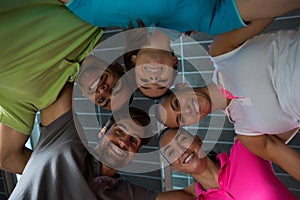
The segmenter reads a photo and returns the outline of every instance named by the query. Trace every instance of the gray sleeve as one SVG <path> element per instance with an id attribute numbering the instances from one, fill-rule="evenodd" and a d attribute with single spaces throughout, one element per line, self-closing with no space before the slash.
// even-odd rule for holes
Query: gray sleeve
<path id="1" fill-rule="evenodd" d="M 136 200 L 142 200 L 140 199 L 147 200 L 155 200 L 158 194 L 157 192 L 153 191 L 138 185 L 132 184 L 131 183 L 132 190 L 134 194 L 133 199 Z"/>

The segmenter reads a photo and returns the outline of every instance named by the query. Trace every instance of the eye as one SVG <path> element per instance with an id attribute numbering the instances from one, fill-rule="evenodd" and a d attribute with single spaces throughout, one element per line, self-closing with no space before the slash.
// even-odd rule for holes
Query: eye
<path id="1" fill-rule="evenodd" d="M 169 150 L 167 153 L 166 151 L 166 156 L 169 160 L 173 160 L 172 159 L 175 154 L 175 150 L 173 149 Z"/>
<path id="2" fill-rule="evenodd" d="M 180 108 L 180 103 L 178 99 L 176 98 L 174 102 L 174 107 L 176 108 Z"/>
<path id="3" fill-rule="evenodd" d="M 123 136 L 124 134 L 124 132 L 120 129 L 119 129 L 115 131 L 116 135 L 119 136 Z"/>
<path id="4" fill-rule="evenodd" d="M 187 137 L 183 137 L 181 138 L 179 143 L 182 145 L 186 146 L 189 145 L 190 142 L 188 138 Z"/>
<path id="5" fill-rule="evenodd" d="M 133 137 L 132 136 L 130 140 L 131 142 L 132 143 L 136 145 L 138 144 L 138 142 L 137 138 Z"/>
<path id="6" fill-rule="evenodd" d="M 141 78 L 140 81 L 144 83 L 148 83 L 149 81 L 150 80 L 144 79 Z"/>
<path id="7" fill-rule="evenodd" d="M 108 86 L 106 85 L 108 84 L 103 84 L 101 87 L 102 90 L 106 90 Z"/>

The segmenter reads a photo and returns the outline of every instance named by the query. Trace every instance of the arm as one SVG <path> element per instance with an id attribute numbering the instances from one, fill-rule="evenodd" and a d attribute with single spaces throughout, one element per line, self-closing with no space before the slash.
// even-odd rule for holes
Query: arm
<path id="1" fill-rule="evenodd" d="M 240 14 L 244 21 L 251 21 L 257 19 L 261 19 L 271 17 L 275 17 L 280 16 L 296 9 L 300 8 L 300 1 L 298 0 L 275 0 L 277 1 L 271 0 L 246 0 L 248 1 L 242 0 L 236 0 L 236 4 L 238 8 Z"/>
<path id="2" fill-rule="evenodd" d="M 184 199 L 185 200 L 194 199 L 196 198 L 195 183 L 192 183 L 191 185 L 181 190 L 174 190 L 163 192 L 159 194 L 158 195 L 156 199 L 157 200 L 169 200 L 167 199 L 178 200 L 176 199 L 180 200 Z"/>
<path id="3" fill-rule="evenodd" d="M 211 45 L 210 46 L 209 50 L 209 54 L 214 57 L 215 56 L 221 55 L 233 50 L 234 49 L 238 47 L 246 41 L 256 35 L 261 33 L 273 20 L 275 18 L 268 18 L 270 19 L 258 20 L 254 21 L 249 25 L 246 27 L 239 29 L 226 33 L 218 35 L 215 36 Z"/>
<path id="4" fill-rule="evenodd" d="M 0 168 L 3 170 L 8 171 L 14 173 L 22 174 L 23 171 L 31 154 L 31 150 L 25 147 L 25 143 L 26 143 L 29 137 L 29 135 L 22 134 L 22 133 L 17 131 L 14 129 L 3 124 L 0 124 Z"/>
<path id="5" fill-rule="evenodd" d="M 73 87 L 73 83 L 67 83 L 61 91 L 57 99 L 53 104 L 42 110 L 41 109 L 40 115 L 41 119 L 41 123 L 43 126 L 47 126 L 48 125 L 59 117 L 63 114 L 72 109 L 72 97 Z"/>
<path id="6" fill-rule="evenodd" d="M 254 154 L 267 160 L 273 162 L 278 165 L 297 180 L 300 181 L 300 153 L 290 147 L 275 135 L 271 135 L 263 134 L 265 135 L 253 136 L 238 135 L 240 142 L 250 151 Z"/>
<path id="7" fill-rule="evenodd" d="M 31 150 L 25 147 L 25 143 L 26 143 L 30 135 L 25 135 L 19 132 L 12 128 L 0 123 L 0 168 L 3 170 L 15 173 L 22 174 L 23 171 L 32 152 Z M 68 111 L 72 108 L 72 92 L 73 84 L 67 84 L 62 90 L 56 102 L 51 105 L 47 108 L 41 111 L 41 123 L 45 126 L 49 124 L 64 113 Z"/>

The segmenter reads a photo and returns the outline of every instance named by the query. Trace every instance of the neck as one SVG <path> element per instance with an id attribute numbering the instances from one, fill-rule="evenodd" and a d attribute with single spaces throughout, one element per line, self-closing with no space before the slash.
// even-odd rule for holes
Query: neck
<path id="1" fill-rule="evenodd" d="M 107 176 L 111 177 L 116 174 L 117 170 L 114 169 L 107 166 L 108 165 L 102 164 L 101 167 L 101 175 L 103 176 Z"/>
<path id="2" fill-rule="evenodd" d="M 196 90 L 203 92 L 208 96 L 211 102 L 211 112 L 213 112 L 217 110 L 224 109 L 229 105 L 230 102 L 231 101 L 226 98 L 225 98 L 221 92 L 214 83 L 210 83 L 208 86 L 197 88 Z"/>
<path id="3" fill-rule="evenodd" d="M 219 164 L 214 162 L 208 158 L 207 159 L 207 165 L 206 170 L 202 171 L 202 173 L 192 175 L 202 186 L 205 190 L 212 189 L 212 188 L 219 189 L 220 187 L 218 181 L 218 175 L 220 170 L 220 166 Z"/>

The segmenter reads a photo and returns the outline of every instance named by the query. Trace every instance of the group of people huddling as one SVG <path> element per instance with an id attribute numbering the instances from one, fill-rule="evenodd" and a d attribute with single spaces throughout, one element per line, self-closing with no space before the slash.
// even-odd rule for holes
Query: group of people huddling
<path id="1" fill-rule="evenodd" d="M 275 175 L 272 163 L 278 165 L 295 179 L 300 182 L 300 153 L 287 144 L 296 135 L 300 127 L 300 65 L 300 29 L 262 33 L 277 17 L 300 8 L 299 0 L 255 0 L 251 1 L 235 0 L 222 0 L 216 1 L 194 0 L 135 1 L 127 0 L 114 1 L 102 0 L 5 0 L 0 3 L 0 35 L 2 59 L 0 70 L 0 166 L 2 170 L 22 175 L 9 199 L 181 199 L 203 199 L 267 200 L 298 199 Z M 165 127 L 157 133 L 160 154 L 172 170 L 183 172 L 192 176 L 196 182 L 180 190 L 153 191 L 133 183 L 121 177 L 117 171 L 129 165 L 143 144 L 147 144 L 154 132 L 151 128 L 152 120 Z M 212 80 L 204 86 L 192 87 L 185 83 L 175 83 L 180 58 L 171 44 L 178 39 L 202 31 L 214 38 L 206 53 L 214 68 Z M 187 127 L 203 120 L 209 115 L 222 109 L 234 127 L 235 137 L 229 154 L 224 152 L 218 154 L 206 152 L 202 147 L 205 142 L 196 134 L 189 132 Z M 73 91 L 76 86 L 83 96 L 104 110 L 111 111 L 111 116 L 99 132 L 94 132 L 100 139 L 93 149 L 88 148 L 88 142 L 82 136 L 83 128 L 78 127 L 78 116 L 73 110 Z M 136 90 L 156 102 L 155 117 L 150 117 L 147 110 L 131 104 Z M 29 140 L 38 111 L 41 131 L 37 145 L 31 150 L 24 145 Z M 121 33 L 102 41 L 104 30 L 111 27 L 123 28 Z M 125 47 L 116 53 L 106 53 L 103 49 L 115 48 L 119 45 Z"/>

